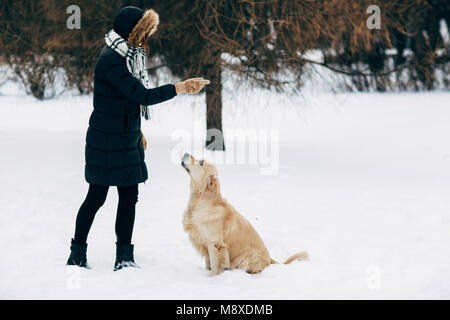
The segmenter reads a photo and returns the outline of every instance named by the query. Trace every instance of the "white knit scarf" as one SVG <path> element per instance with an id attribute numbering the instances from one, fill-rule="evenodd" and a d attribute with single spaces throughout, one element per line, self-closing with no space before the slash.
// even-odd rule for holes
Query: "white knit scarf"
<path id="1" fill-rule="evenodd" d="M 129 46 L 124 38 L 123 38 L 112 29 L 105 36 L 105 40 L 107 45 L 119 54 L 126 59 L 126 64 L 129 72 L 143 84 L 145 88 L 150 88 L 150 84 L 147 72 L 145 66 L 145 57 L 146 53 L 144 49 L 139 47 Z M 140 108 L 142 116 L 147 120 L 150 118 L 149 107 L 141 105 Z"/>

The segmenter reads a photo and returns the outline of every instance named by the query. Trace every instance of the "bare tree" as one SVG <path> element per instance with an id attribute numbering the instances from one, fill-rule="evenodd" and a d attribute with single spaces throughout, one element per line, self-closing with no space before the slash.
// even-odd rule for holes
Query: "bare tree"
<path id="1" fill-rule="evenodd" d="M 150 38 L 151 57 L 156 64 L 149 70 L 154 76 L 162 66 L 175 78 L 204 77 L 211 80 L 211 84 L 205 87 L 207 140 L 206 145 L 209 149 L 224 150 L 222 135 L 222 78 L 225 70 L 237 76 L 236 87 L 246 83 L 252 88 L 256 87 L 283 92 L 298 93 L 309 74 L 307 70 L 316 65 L 350 77 L 353 86 L 358 90 L 433 89 L 439 81 L 435 71 L 439 70 L 445 86 L 449 87 L 449 48 L 442 38 L 439 27 L 442 20 L 449 24 L 450 6 L 446 0 L 396 0 L 379 2 L 381 13 L 381 28 L 372 30 L 367 27 L 367 8 L 374 2 L 370 0 L 123 0 L 100 1 L 77 0 L 76 4 L 81 8 L 82 24 L 80 31 L 66 29 L 67 7 L 74 3 L 69 0 L 17 0 L 0 2 L 0 61 L 9 65 L 28 92 L 40 99 L 50 96 L 57 69 L 65 70 L 66 87 L 78 89 L 82 94 L 93 92 L 92 79 L 96 60 L 104 43 L 103 36 L 112 26 L 113 19 L 120 7 L 130 5 L 155 9 L 160 15 L 159 31 Z M 312 51 L 320 52 L 322 58 L 310 59 L 307 54 Z M 396 49 L 395 53 L 388 53 L 389 49 Z"/>

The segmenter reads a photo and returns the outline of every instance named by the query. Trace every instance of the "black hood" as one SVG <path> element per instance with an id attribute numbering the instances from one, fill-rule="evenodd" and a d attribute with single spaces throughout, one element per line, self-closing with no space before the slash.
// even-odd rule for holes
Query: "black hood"
<path id="1" fill-rule="evenodd" d="M 142 17 L 145 12 L 141 9 L 136 7 L 130 6 L 122 8 L 116 16 L 114 22 L 113 29 L 122 37 L 126 40 L 128 40 L 128 37 L 134 27 L 139 21 Z"/>

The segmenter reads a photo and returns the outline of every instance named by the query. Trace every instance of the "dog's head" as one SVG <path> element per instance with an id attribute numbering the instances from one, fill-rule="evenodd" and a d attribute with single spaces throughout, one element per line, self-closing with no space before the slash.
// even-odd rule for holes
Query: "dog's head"
<path id="1" fill-rule="evenodd" d="M 195 192 L 208 193 L 219 193 L 219 185 L 217 175 L 217 170 L 215 166 L 211 163 L 205 160 L 197 160 L 191 155 L 187 153 L 182 157 L 181 165 L 191 177 L 191 187 Z"/>

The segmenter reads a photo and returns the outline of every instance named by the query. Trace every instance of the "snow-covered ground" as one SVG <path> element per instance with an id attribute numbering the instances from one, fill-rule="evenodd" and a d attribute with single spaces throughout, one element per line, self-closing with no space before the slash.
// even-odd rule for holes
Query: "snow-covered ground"
<path id="1" fill-rule="evenodd" d="M 156 107 L 152 120 L 142 125 L 150 144 L 146 154 L 150 177 L 147 183 L 141 185 L 133 240 L 136 260 L 142 268 L 112 272 L 115 250 L 114 222 L 117 198 L 116 188 L 111 188 L 106 204 L 98 213 L 89 237 L 88 258 L 93 270 L 69 269 L 65 266 L 77 211 L 89 187 L 84 180 L 84 140 L 93 97 L 64 96 L 54 101 L 38 102 L 29 96 L 6 94 L 4 89 L 0 105 L 0 298 L 70 298 L 203 299 L 243 299 L 388 298 L 450 298 L 450 94 L 445 92 L 389 94 L 312 94 L 303 98 L 290 100 L 280 95 L 249 90 L 235 95 L 225 92 L 225 113 L 224 126 L 228 131 L 243 129 L 256 134 L 259 142 L 263 130 L 276 134 L 269 159 L 275 169 L 269 174 L 261 174 L 264 166 L 259 156 L 255 164 L 234 164 L 230 160 L 218 165 L 223 196 L 249 220 L 261 235 L 274 259 L 281 260 L 300 250 L 309 251 L 310 261 L 270 266 L 260 274 L 251 275 L 236 269 L 211 278 L 203 267 L 203 259 L 195 252 L 182 228 L 182 215 L 188 199 L 188 176 L 174 159 L 182 151 L 198 153 L 196 149 L 180 148 L 179 133 L 189 134 L 203 126 L 203 97 L 178 97 Z"/>

